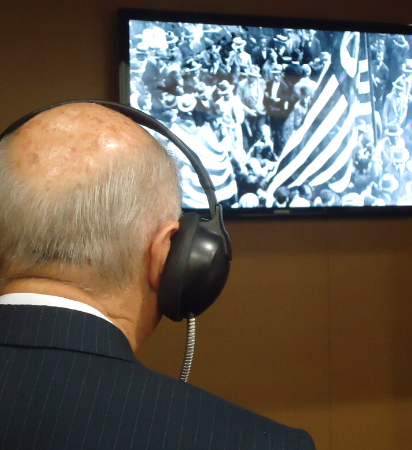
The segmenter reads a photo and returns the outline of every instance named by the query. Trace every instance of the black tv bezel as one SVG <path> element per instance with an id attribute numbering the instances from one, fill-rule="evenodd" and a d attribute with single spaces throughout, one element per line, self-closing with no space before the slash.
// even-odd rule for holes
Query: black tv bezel
<path id="1" fill-rule="evenodd" d="M 299 18 L 263 16 L 164 10 L 131 8 L 118 8 L 118 45 L 119 67 L 119 101 L 129 106 L 130 90 L 129 51 L 129 20 L 141 20 L 167 22 L 202 23 L 222 25 L 235 25 L 255 27 L 282 28 L 295 28 L 334 31 L 355 31 L 373 33 L 383 33 L 412 35 L 412 25 L 405 24 L 357 21 L 345 21 Z M 402 205 L 390 205 L 386 206 L 366 206 L 354 207 L 348 206 L 276 208 L 224 208 L 224 219 L 255 219 L 288 218 L 361 218 L 373 217 L 377 218 L 412 217 L 412 206 Z M 200 214 L 208 214 L 208 209 L 184 209 L 184 212 L 196 211 Z"/>

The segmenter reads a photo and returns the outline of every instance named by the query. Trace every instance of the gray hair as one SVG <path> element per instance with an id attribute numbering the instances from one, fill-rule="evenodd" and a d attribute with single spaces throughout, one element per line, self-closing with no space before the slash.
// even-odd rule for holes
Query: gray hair
<path id="1" fill-rule="evenodd" d="M 7 148 L 12 136 L 7 136 L 0 143 L 0 269 L 14 263 L 32 272 L 55 262 L 67 268 L 88 268 L 105 284 L 101 289 L 119 288 L 124 289 L 132 280 L 144 253 L 160 225 L 167 220 L 177 220 L 181 213 L 181 193 L 179 171 L 175 160 L 155 139 L 148 149 L 127 156 L 123 154 L 105 167 L 93 178 L 77 184 L 47 191 L 31 184 L 10 163 Z"/>

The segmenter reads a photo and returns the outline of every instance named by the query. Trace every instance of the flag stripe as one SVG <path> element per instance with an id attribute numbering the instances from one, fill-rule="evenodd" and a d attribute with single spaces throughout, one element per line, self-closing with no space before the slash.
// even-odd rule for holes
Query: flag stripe
<path id="1" fill-rule="evenodd" d="M 361 94 L 369 94 L 370 92 L 370 88 L 369 81 L 361 81 L 359 84 L 359 88 L 358 93 Z"/>
<path id="2" fill-rule="evenodd" d="M 219 186 L 225 184 L 226 180 L 228 180 L 232 174 L 232 170 L 228 167 L 221 171 L 209 171 L 209 175 L 213 178 L 215 184 Z M 201 187 L 199 179 L 197 174 L 191 166 L 183 166 L 181 170 L 181 175 L 185 181 L 189 181 L 195 186 Z"/>
<path id="3" fill-rule="evenodd" d="M 291 160 L 289 164 L 277 175 L 275 177 L 267 192 L 274 193 L 276 189 L 286 181 L 305 163 L 312 153 L 320 144 L 336 124 L 337 121 L 342 115 L 346 109 L 347 103 L 345 96 L 341 95 L 335 105 L 330 109 L 329 113 L 309 138 L 297 157 Z"/>
<path id="4" fill-rule="evenodd" d="M 216 196 L 218 201 L 228 199 L 236 195 L 238 191 L 235 177 L 226 146 L 221 144 L 217 139 L 210 127 L 206 126 L 199 128 L 188 128 L 174 123 L 170 129 L 198 155 L 203 165 L 208 172 L 212 182 L 216 189 Z M 176 155 L 180 160 L 182 165 L 181 170 L 183 198 L 183 206 L 189 208 L 208 208 L 208 201 L 203 189 L 200 184 L 198 176 L 194 169 L 185 156 L 180 152 Z"/>
<path id="5" fill-rule="evenodd" d="M 302 140 L 306 133 L 318 116 L 322 111 L 327 103 L 335 92 L 339 85 L 337 78 L 333 75 L 330 79 L 325 87 L 314 104 L 309 111 L 302 126 L 293 134 L 286 144 L 284 149 L 279 160 L 279 164 L 290 152 L 300 144 Z"/>
<path id="6" fill-rule="evenodd" d="M 304 183 L 309 178 L 322 169 L 327 162 L 341 150 L 342 143 L 351 131 L 353 121 L 356 116 L 356 106 L 352 105 L 349 115 L 344 120 L 338 132 L 331 140 L 325 148 L 306 168 L 291 186 L 298 186 Z"/>
<path id="7" fill-rule="evenodd" d="M 362 73 L 368 72 L 369 68 L 368 60 L 366 59 L 364 59 L 359 61 L 359 72 Z"/>
<path id="8" fill-rule="evenodd" d="M 370 116 L 372 113 L 372 106 L 370 102 L 366 103 L 359 103 L 357 106 L 358 109 L 357 116 Z"/>
<path id="9" fill-rule="evenodd" d="M 313 180 L 314 181 L 310 184 L 316 186 L 325 183 L 335 175 L 349 160 L 352 154 L 352 153 L 357 141 L 356 137 L 358 136 L 354 133 L 352 133 L 347 144 L 343 149 L 338 155 L 332 165 L 321 174 Z"/>
<path id="10" fill-rule="evenodd" d="M 206 196 L 204 192 L 196 190 L 190 183 L 184 183 L 183 184 L 183 203 L 184 207 L 191 208 L 201 208 L 205 209 L 209 207 L 208 201 Z M 227 185 L 222 187 L 216 192 L 216 196 L 218 201 L 219 202 L 232 197 L 237 194 L 237 185 L 235 180 L 233 178 Z"/>

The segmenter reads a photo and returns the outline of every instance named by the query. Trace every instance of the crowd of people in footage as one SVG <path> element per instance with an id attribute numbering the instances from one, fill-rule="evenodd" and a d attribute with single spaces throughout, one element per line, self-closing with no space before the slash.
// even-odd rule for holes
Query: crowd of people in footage
<path id="1" fill-rule="evenodd" d="M 340 54 L 334 50 L 343 33 L 304 29 L 272 29 L 255 27 L 159 22 L 130 21 L 130 104 L 158 119 L 178 135 L 197 136 L 204 127 L 213 138 L 209 142 L 210 152 L 227 160 L 230 167 L 226 182 L 233 188 L 221 190 L 219 200 L 227 207 L 275 207 L 412 205 L 412 156 L 410 152 L 412 141 L 412 81 L 411 36 L 369 33 L 369 66 L 374 118 L 357 118 L 354 123 L 356 142 L 351 155 L 351 177 L 343 192 L 335 192 L 328 182 L 314 186 L 309 182 L 293 187 L 282 185 L 268 199 L 267 190 L 277 170 L 286 143 L 301 126 L 313 103 L 314 97 L 333 61 Z"/>

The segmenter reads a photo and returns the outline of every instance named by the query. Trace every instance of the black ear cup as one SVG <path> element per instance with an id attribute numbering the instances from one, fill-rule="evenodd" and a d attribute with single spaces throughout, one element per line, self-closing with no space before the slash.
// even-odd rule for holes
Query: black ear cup
<path id="1" fill-rule="evenodd" d="M 203 312 L 217 299 L 225 284 L 229 273 L 231 255 L 228 249 L 223 225 L 218 214 L 210 221 L 205 221 L 196 213 L 186 213 L 180 220 L 180 227 L 173 237 L 169 254 L 161 278 L 158 297 L 160 312 L 175 322 L 188 317 L 191 312 L 195 317 Z"/>

